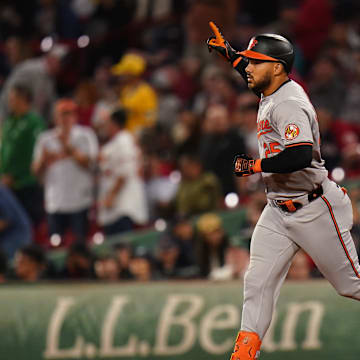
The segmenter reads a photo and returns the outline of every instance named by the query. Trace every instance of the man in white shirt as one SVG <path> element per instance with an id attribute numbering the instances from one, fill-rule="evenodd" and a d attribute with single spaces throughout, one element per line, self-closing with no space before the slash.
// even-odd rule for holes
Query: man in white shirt
<path id="1" fill-rule="evenodd" d="M 98 144 L 95 134 L 91 128 L 76 125 L 77 117 L 77 105 L 70 99 L 60 99 L 55 104 L 54 111 L 55 127 L 42 133 L 38 138 L 34 151 L 33 170 L 36 175 L 43 179 L 45 194 L 45 208 L 48 218 L 49 235 L 57 234 L 62 236 L 70 228 L 78 240 L 85 240 L 88 229 L 88 211 L 93 202 L 93 192 L 94 181 L 93 170 L 98 153 Z"/>
<path id="2" fill-rule="evenodd" d="M 133 229 L 135 224 L 145 224 L 148 220 L 148 209 L 146 199 L 144 183 L 140 175 L 140 167 L 141 153 L 132 134 L 124 128 L 126 121 L 126 112 L 122 109 L 118 109 L 111 114 L 107 124 L 107 130 L 110 141 L 103 146 L 100 152 L 99 161 L 100 174 L 99 187 L 98 218 L 99 225 L 102 225 L 105 235 L 112 235 Z"/>

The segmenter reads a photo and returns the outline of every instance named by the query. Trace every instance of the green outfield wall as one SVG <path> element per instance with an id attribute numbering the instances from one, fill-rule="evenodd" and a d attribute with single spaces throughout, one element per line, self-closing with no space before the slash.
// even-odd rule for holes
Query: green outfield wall
<path id="1" fill-rule="evenodd" d="M 172 359 L 191 360 L 228 359 L 240 323 L 242 294 L 241 283 L 236 281 L 221 283 L 204 282 L 200 282 L 113 284 L 76 284 L 6 285 L 0 287 L 0 359 L 6 360 L 75 359 L 120 359 L 124 360 L 137 359 Z M 271 327 L 264 341 L 261 360 L 360 360 L 360 302 L 339 297 L 326 281 L 313 281 L 304 283 L 285 283 Z"/>

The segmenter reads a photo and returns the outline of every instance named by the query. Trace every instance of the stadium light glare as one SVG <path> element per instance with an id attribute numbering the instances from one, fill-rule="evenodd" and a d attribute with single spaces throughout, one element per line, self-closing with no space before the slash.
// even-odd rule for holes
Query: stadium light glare
<path id="1" fill-rule="evenodd" d="M 177 170 L 173 171 L 172 171 L 169 176 L 169 179 L 171 183 L 176 184 L 180 183 L 181 179 L 181 173 Z"/>
<path id="2" fill-rule="evenodd" d="M 331 175 L 332 179 L 336 182 L 340 182 L 344 180 L 345 176 L 345 172 L 344 169 L 340 167 L 337 167 L 332 170 Z"/>
<path id="3" fill-rule="evenodd" d="M 94 244 L 99 245 L 103 244 L 104 240 L 104 235 L 102 233 L 98 232 L 94 234 L 92 239 L 94 243 Z"/>
<path id="4" fill-rule="evenodd" d="M 83 35 L 79 37 L 77 41 L 77 44 L 79 48 L 84 48 L 88 46 L 90 42 L 90 37 L 87 35 Z"/>
<path id="5" fill-rule="evenodd" d="M 156 230 L 156 231 L 161 232 L 166 230 L 167 226 L 166 221 L 164 219 L 160 218 L 155 221 L 154 226 Z"/>
<path id="6" fill-rule="evenodd" d="M 228 193 L 225 197 L 225 205 L 229 208 L 234 208 L 238 205 L 239 201 L 239 198 L 237 194 L 232 192 L 233 193 Z"/>
<path id="7" fill-rule="evenodd" d="M 49 52 L 52 48 L 54 44 L 54 41 L 52 37 L 50 36 L 46 36 L 48 37 L 43 38 L 40 44 L 40 47 L 43 52 Z"/>
<path id="8" fill-rule="evenodd" d="M 58 247 L 61 243 L 61 239 L 60 235 L 56 234 L 53 234 L 50 238 L 50 244 L 55 247 Z"/>

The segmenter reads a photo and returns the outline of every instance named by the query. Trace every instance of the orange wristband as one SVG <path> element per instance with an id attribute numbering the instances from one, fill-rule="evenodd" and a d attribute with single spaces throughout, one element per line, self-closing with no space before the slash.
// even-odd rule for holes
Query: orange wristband
<path id="1" fill-rule="evenodd" d="M 256 159 L 252 168 L 253 172 L 255 173 L 262 172 L 261 163 L 262 160 L 260 159 Z"/>

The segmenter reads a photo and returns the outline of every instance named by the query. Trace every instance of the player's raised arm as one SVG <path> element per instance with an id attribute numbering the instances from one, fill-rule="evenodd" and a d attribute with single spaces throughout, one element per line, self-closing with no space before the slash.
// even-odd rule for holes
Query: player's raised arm
<path id="1" fill-rule="evenodd" d="M 239 52 L 232 48 L 228 41 L 224 39 L 224 38 L 219 29 L 214 22 L 210 21 L 209 24 L 214 34 L 207 39 L 207 45 L 210 53 L 213 49 L 222 56 L 228 61 L 229 61 L 233 68 L 238 71 L 243 78 L 247 84 L 247 75 L 245 69 L 248 64 L 248 60 L 242 56 L 241 56 Z"/>

